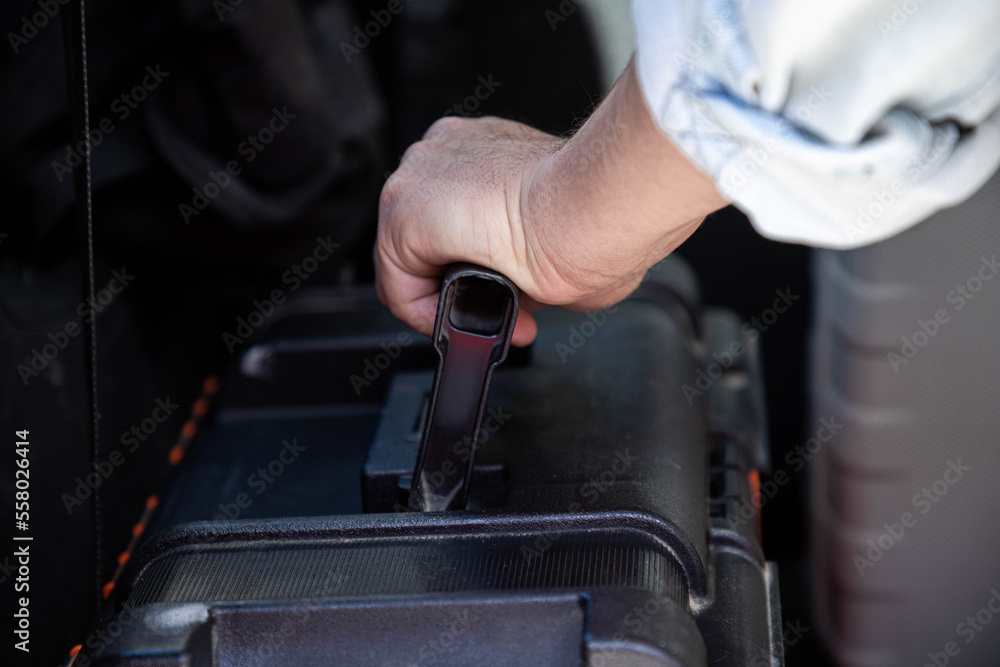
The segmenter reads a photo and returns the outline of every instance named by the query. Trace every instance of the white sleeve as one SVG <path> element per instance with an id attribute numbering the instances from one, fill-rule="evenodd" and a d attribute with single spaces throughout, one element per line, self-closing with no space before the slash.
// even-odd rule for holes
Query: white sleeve
<path id="1" fill-rule="evenodd" d="M 646 100 L 661 130 L 700 168 L 714 179 L 720 192 L 743 210 L 762 234 L 774 239 L 832 248 L 852 248 L 884 239 L 973 194 L 1000 164 L 1000 2 L 980 0 L 837 0 L 634 0 L 638 77 Z"/>

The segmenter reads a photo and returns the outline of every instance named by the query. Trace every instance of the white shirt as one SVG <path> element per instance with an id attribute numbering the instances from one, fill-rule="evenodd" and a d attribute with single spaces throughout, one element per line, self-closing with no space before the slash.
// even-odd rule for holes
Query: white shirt
<path id="1" fill-rule="evenodd" d="M 714 179 L 720 192 L 744 211 L 761 234 L 774 239 L 840 249 L 861 246 L 892 236 L 945 207 L 959 203 L 976 191 L 1000 165 L 1000 0 L 634 0 L 638 75 L 645 98 L 662 131 L 700 168 Z"/>

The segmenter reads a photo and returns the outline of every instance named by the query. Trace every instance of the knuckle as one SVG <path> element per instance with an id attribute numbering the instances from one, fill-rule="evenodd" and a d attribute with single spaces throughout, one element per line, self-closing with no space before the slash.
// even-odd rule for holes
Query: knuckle
<path id="1" fill-rule="evenodd" d="M 467 119 L 455 116 L 445 116 L 433 122 L 424 135 L 425 139 L 439 134 L 452 132 L 458 130 L 466 124 Z"/>
<path id="2" fill-rule="evenodd" d="M 423 159 L 427 154 L 429 150 L 429 145 L 428 140 L 423 139 L 412 144 L 404 151 L 400 164 L 401 168 L 405 165 L 409 165 L 413 162 Z"/>
<path id="3" fill-rule="evenodd" d="M 385 263 L 391 261 L 393 246 L 391 234 L 386 230 L 384 226 L 380 225 L 377 231 L 375 245 L 373 251 L 373 255 L 376 260 L 376 267 L 378 268 L 380 263 Z M 384 283 L 392 278 L 388 274 L 379 276 L 380 282 Z M 385 284 L 382 284 L 383 290 L 389 286 Z"/>
<path id="4" fill-rule="evenodd" d="M 399 194 L 398 178 L 392 176 L 383 187 L 379 197 L 378 212 L 380 222 L 387 220 L 398 203 L 400 195 Z"/>

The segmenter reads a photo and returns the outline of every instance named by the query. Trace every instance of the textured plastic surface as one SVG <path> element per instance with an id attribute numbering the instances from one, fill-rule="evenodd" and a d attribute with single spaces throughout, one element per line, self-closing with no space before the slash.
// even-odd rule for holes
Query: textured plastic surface
<path id="1" fill-rule="evenodd" d="M 104 658 L 131 665 L 143 660 L 188 660 L 193 664 L 249 664 L 266 649 L 266 664 L 568 664 L 712 666 L 782 664 L 775 574 L 764 561 L 753 522 L 733 520 L 750 501 L 749 471 L 767 465 L 756 351 L 750 341 L 741 363 L 688 402 L 683 386 L 692 385 L 717 349 L 740 339 L 739 322 L 725 311 L 701 312 L 680 265 L 667 264 L 632 298 L 611 311 L 589 314 L 551 310 L 540 314 L 540 333 L 530 358 L 509 359 L 496 375 L 479 443 L 469 511 L 392 512 L 416 460 L 433 361 L 426 338 L 407 337 L 390 321 L 352 336 L 350 345 L 324 339 L 316 311 L 368 312 L 365 322 L 378 322 L 367 292 L 340 296 L 341 306 L 314 307 L 300 322 L 285 321 L 272 339 L 247 352 L 232 385 L 253 382 L 254 392 L 223 390 L 214 422 L 185 460 L 142 549 L 131 559 L 115 593 L 122 614 L 190 619 L 159 635 L 137 622 Z M 312 385 L 329 400 L 324 406 L 299 401 Z M 456 608 L 470 619 L 454 626 Z M 341 368 L 341 377 L 316 371 Z"/>
<path id="2" fill-rule="evenodd" d="M 816 302 L 813 365 L 814 419 L 834 419 L 844 427 L 818 453 L 813 472 L 812 503 L 819 615 L 828 646 L 841 665 L 888 667 L 929 663 L 931 654 L 956 664 L 989 667 L 1000 663 L 1000 628 L 979 626 L 990 611 L 969 623 L 994 598 L 993 610 L 1000 610 L 1000 526 L 993 516 L 1000 505 L 1000 359 L 995 348 L 1000 336 L 1000 220 L 1000 176 L 995 176 L 979 193 L 962 205 L 937 214 L 902 235 L 870 247 L 848 252 L 815 253 Z M 942 652 L 954 641 L 951 656 Z"/>

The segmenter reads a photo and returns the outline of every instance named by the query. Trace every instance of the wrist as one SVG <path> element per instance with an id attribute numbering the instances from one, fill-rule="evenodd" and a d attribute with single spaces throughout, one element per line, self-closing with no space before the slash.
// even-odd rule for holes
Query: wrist
<path id="1" fill-rule="evenodd" d="M 567 303 L 603 290 L 617 282 L 636 282 L 647 269 L 675 249 L 695 230 L 705 216 L 727 204 L 709 179 L 660 131 L 647 107 L 631 64 L 603 103 L 573 137 L 535 161 L 523 180 L 521 202 L 521 223 L 529 251 L 535 252 L 538 274 L 563 287 L 559 303 Z"/>

